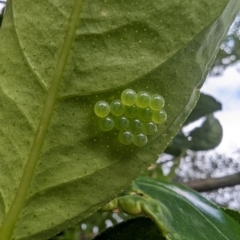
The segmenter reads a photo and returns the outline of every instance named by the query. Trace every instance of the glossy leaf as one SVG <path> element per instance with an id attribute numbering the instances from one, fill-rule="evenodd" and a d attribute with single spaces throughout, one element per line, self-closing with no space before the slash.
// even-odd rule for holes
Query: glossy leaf
<path id="1" fill-rule="evenodd" d="M 179 129 L 196 102 L 199 95 L 199 88 L 202 84 L 219 45 L 240 7 L 239 1 L 233 0 L 189 1 L 139 0 L 135 1 L 73 0 L 43 1 L 31 0 L 9 0 L 0 33 L 0 109 L 1 129 L 0 140 L 1 144 L 0 183 L 1 188 L 0 209 L 0 236 L 5 240 L 12 239 L 45 239 L 89 216 L 127 186 L 142 171 L 155 161 Z M 151 93 L 160 93 L 166 101 L 167 122 L 159 128 L 159 132 L 150 138 L 148 144 L 142 148 L 120 145 L 115 132 L 103 133 L 98 127 L 93 111 L 94 104 L 100 100 L 111 101 L 118 98 L 126 86 L 137 91 L 146 90 Z"/>
<path id="2" fill-rule="evenodd" d="M 126 193 L 126 195 L 118 197 L 115 201 L 115 206 L 112 205 L 112 210 L 117 209 L 133 215 L 143 214 L 149 216 L 155 223 L 161 231 L 163 236 L 164 236 L 169 240 L 177 240 L 181 239 L 198 240 L 210 239 L 213 240 L 236 240 L 240 235 L 240 228 L 239 223 L 218 207 L 195 192 L 185 187 L 175 183 L 163 182 L 157 181 L 153 179 L 145 177 L 142 177 L 137 179 Z M 107 209 L 108 205 L 103 208 L 103 209 Z"/>
<path id="3" fill-rule="evenodd" d="M 189 135 L 192 137 L 191 142 L 190 149 L 193 150 L 197 151 L 208 150 L 212 149 L 218 146 L 220 143 L 222 139 L 223 134 L 223 130 L 221 125 L 218 119 L 216 119 L 213 115 L 209 115 L 203 123 L 201 127 L 195 128 L 195 129 L 191 131 Z"/>
<path id="4" fill-rule="evenodd" d="M 108 229 L 94 238 L 94 240 L 121 240 L 125 239 L 138 240 L 165 240 L 166 238 L 162 236 L 161 232 L 159 230 L 155 224 L 155 223 L 150 220 L 149 218 L 143 217 L 139 217 L 137 218 L 131 219 L 125 222 L 123 222 Z"/>
<path id="5" fill-rule="evenodd" d="M 186 125 L 197 120 L 202 117 L 204 117 L 207 115 L 214 113 L 214 112 L 222 109 L 222 105 L 213 97 L 212 96 L 201 93 L 198 101 L 195 107 L 188 117 L 184 123 L 184 125 Z"/>

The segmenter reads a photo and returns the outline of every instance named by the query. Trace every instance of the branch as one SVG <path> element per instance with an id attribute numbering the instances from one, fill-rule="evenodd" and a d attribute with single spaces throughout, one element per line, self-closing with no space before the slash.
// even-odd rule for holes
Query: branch
<path id="1" fill-rule="evenodd" d="M 240 184 L 240 172 L 235 174 L 234 174 L 223 177 L 217 178 L 208 178 L 201 180 L 196 180 L 184 183 L 185 182 L 180 182 L 183 184 L 199 192 L 205 192 L 220 189 L 218 188 L 231 187 Z"/>

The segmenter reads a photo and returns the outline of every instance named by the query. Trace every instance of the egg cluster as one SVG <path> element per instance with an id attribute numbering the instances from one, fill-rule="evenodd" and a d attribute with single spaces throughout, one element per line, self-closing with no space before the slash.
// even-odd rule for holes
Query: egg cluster
<path id="1" fill-rule="evenodd" d="M 137 146 L 141 147 L 147 144 L 148 139 L 147 135 L 154 135 L 157 131 L 157 125 L 161 124 L 165 122 L 167 118 L 167 114 L 163 109 L 165 103 L 164 99 L 161 95 L 157 94 L 150 95 L 147 91 L 141 91 L 137 93 L 131 89 L 125 89 L 121 94 L 121 99 L 113 100 L 110 104 L 105 101 L 99 101 L 95 104 L 94 109 L 95 114 L 99 117 L 99 126 L 101 130 L 106 131 L 111 131 L 114 127 L 119 130 L 118 137 L 119 141 L 124 145 L 128 145 L 132 143 Z"/>

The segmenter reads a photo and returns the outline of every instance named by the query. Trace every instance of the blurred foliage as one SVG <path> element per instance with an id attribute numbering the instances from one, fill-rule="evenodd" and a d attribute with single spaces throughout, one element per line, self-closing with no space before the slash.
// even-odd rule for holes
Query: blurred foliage
<path id="1" fill-rule="evenodd" d="M 162 236 L 158 228 L 154 222 L 148 218 L 144 217 L 138 217 L 119 224 L 114 227 L 112 227 L 103 232 L 102 234 L 95 237 L 94 240 L 120 240 L 129 239 L 146 240 L 144 239 L 151 240 L 165 240 L 166 238 Z"/>
<path id="2" fill-rule="evenodd" d="M 186 125 L 191 123 L 204 117 L 206 119 L 201 126 L 194 129 L 189 133 L 185 134 L 182 128 L 169 145 L 165 150 L 165 152 L 174 156 L 178 156 L 184 151 L 188 149 L 196 151 L 203 151 L 213 149 L 219 145 L 222 139 L 223 132 L 222 127 L 220 123 L 213 115 L 214 112 L 222 109 L 221 103 L 219 103 L 216 99 L 211 96 L 201 93 L 200 98 L 196 105 L 194 109 L 186 120 L 183 127 Z"/>
<path id="3" fill-rule="evenodd" d="M 96 212 L 88 218 L 76 226 L 66 230 L 66 231 L 60 233 L 56 236 L 50 239 L 53 240 L 89 240 L 93 239 L 94 236 L 100 232 L 104 231 L 107 228 L 115 225 L 123 221 L 125 221 L 132 218 L 132 216 L 122 213 L 99 212 L 98 212 Z"/>
<path id="4" fill-rule="evenodd" d="M 209 95 L 202 93 L 201 93 L 198 101 L 195 107 L 188 117 L 184 123 L 184 126 L 197 120 L 200 118 L 217 111 L 220 110 L 222 110 L 222 104 L 219 102 L 213 97 Z"/>
<path id="5" fill-rule="evenodd" d="M 237 152 L 231 154 L 231 156 L 214 152 L 206 154 L 206 152 L 195 152 L 189 151 L 187 155 L 182 158 L 179 166 L 174 177 L 174 181 L 187 182 L 192 181 L 198 179 L 203 179 L 211 177 L 215 178 L 233 174 L 240 172 L 240 154 Z M 205 197 L 216 203 L 217 205 L 224 206 L 230 208 L 236 209 L 240 209 L 240 187 L 238 184 L 237 186 L 220 189 L 205 193 L 202 193 Z M 168 158 L 170 159 L 170 155 L 169 157 L 166 156 L 159 164 L 167 171 L 171 162 L 167 162 Z"/>
<path id="6" fill-rule="evenodd" d="M 218 119 L 217 119 L 211 114 L 207 116 L 205 120 L 201 126 L 196 128 L 189 133 L 190 138 L 191 136 L 189 149 L 191 150 L 198 151 L 204 151 L 213 149 L 218 146 L 221 142 L 223 134 L 222 126 L 221 125 Z"/>

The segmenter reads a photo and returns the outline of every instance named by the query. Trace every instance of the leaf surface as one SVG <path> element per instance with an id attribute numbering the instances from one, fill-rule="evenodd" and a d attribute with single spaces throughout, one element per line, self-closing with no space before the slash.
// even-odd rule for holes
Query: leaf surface
<path id="1" fill-rule="evenodd" d="M 239 1 L 234 0 L 190 1 L 152 1 L 110 1 L 50 0 L 46 1 L 28 0 L 9 0 L 0 33 L 0 133 L 1 148 L 0 179 L 1 196 L 0 201 L 0 235 L 4 240 L 13 239 L 45 239 L 89 216 L 126 187 L 142 171 L 155 161 L 176 133 L 196 103 L 199 93 L 199 88 L 203 82 L 221 41 L 239 9 Z M 166 100 L 167 122 L 159 128 L 158 134 L 151 137 L 148 144 L 142 148 L 124 146 L 119 143 L 114 132 L 104 133 L 100 131 L 93 113 L 93 105 L 99 100 L 109 101 L 118 97 L 126 85 L 138 91 L 143 90 L 162 94 Z"/>

